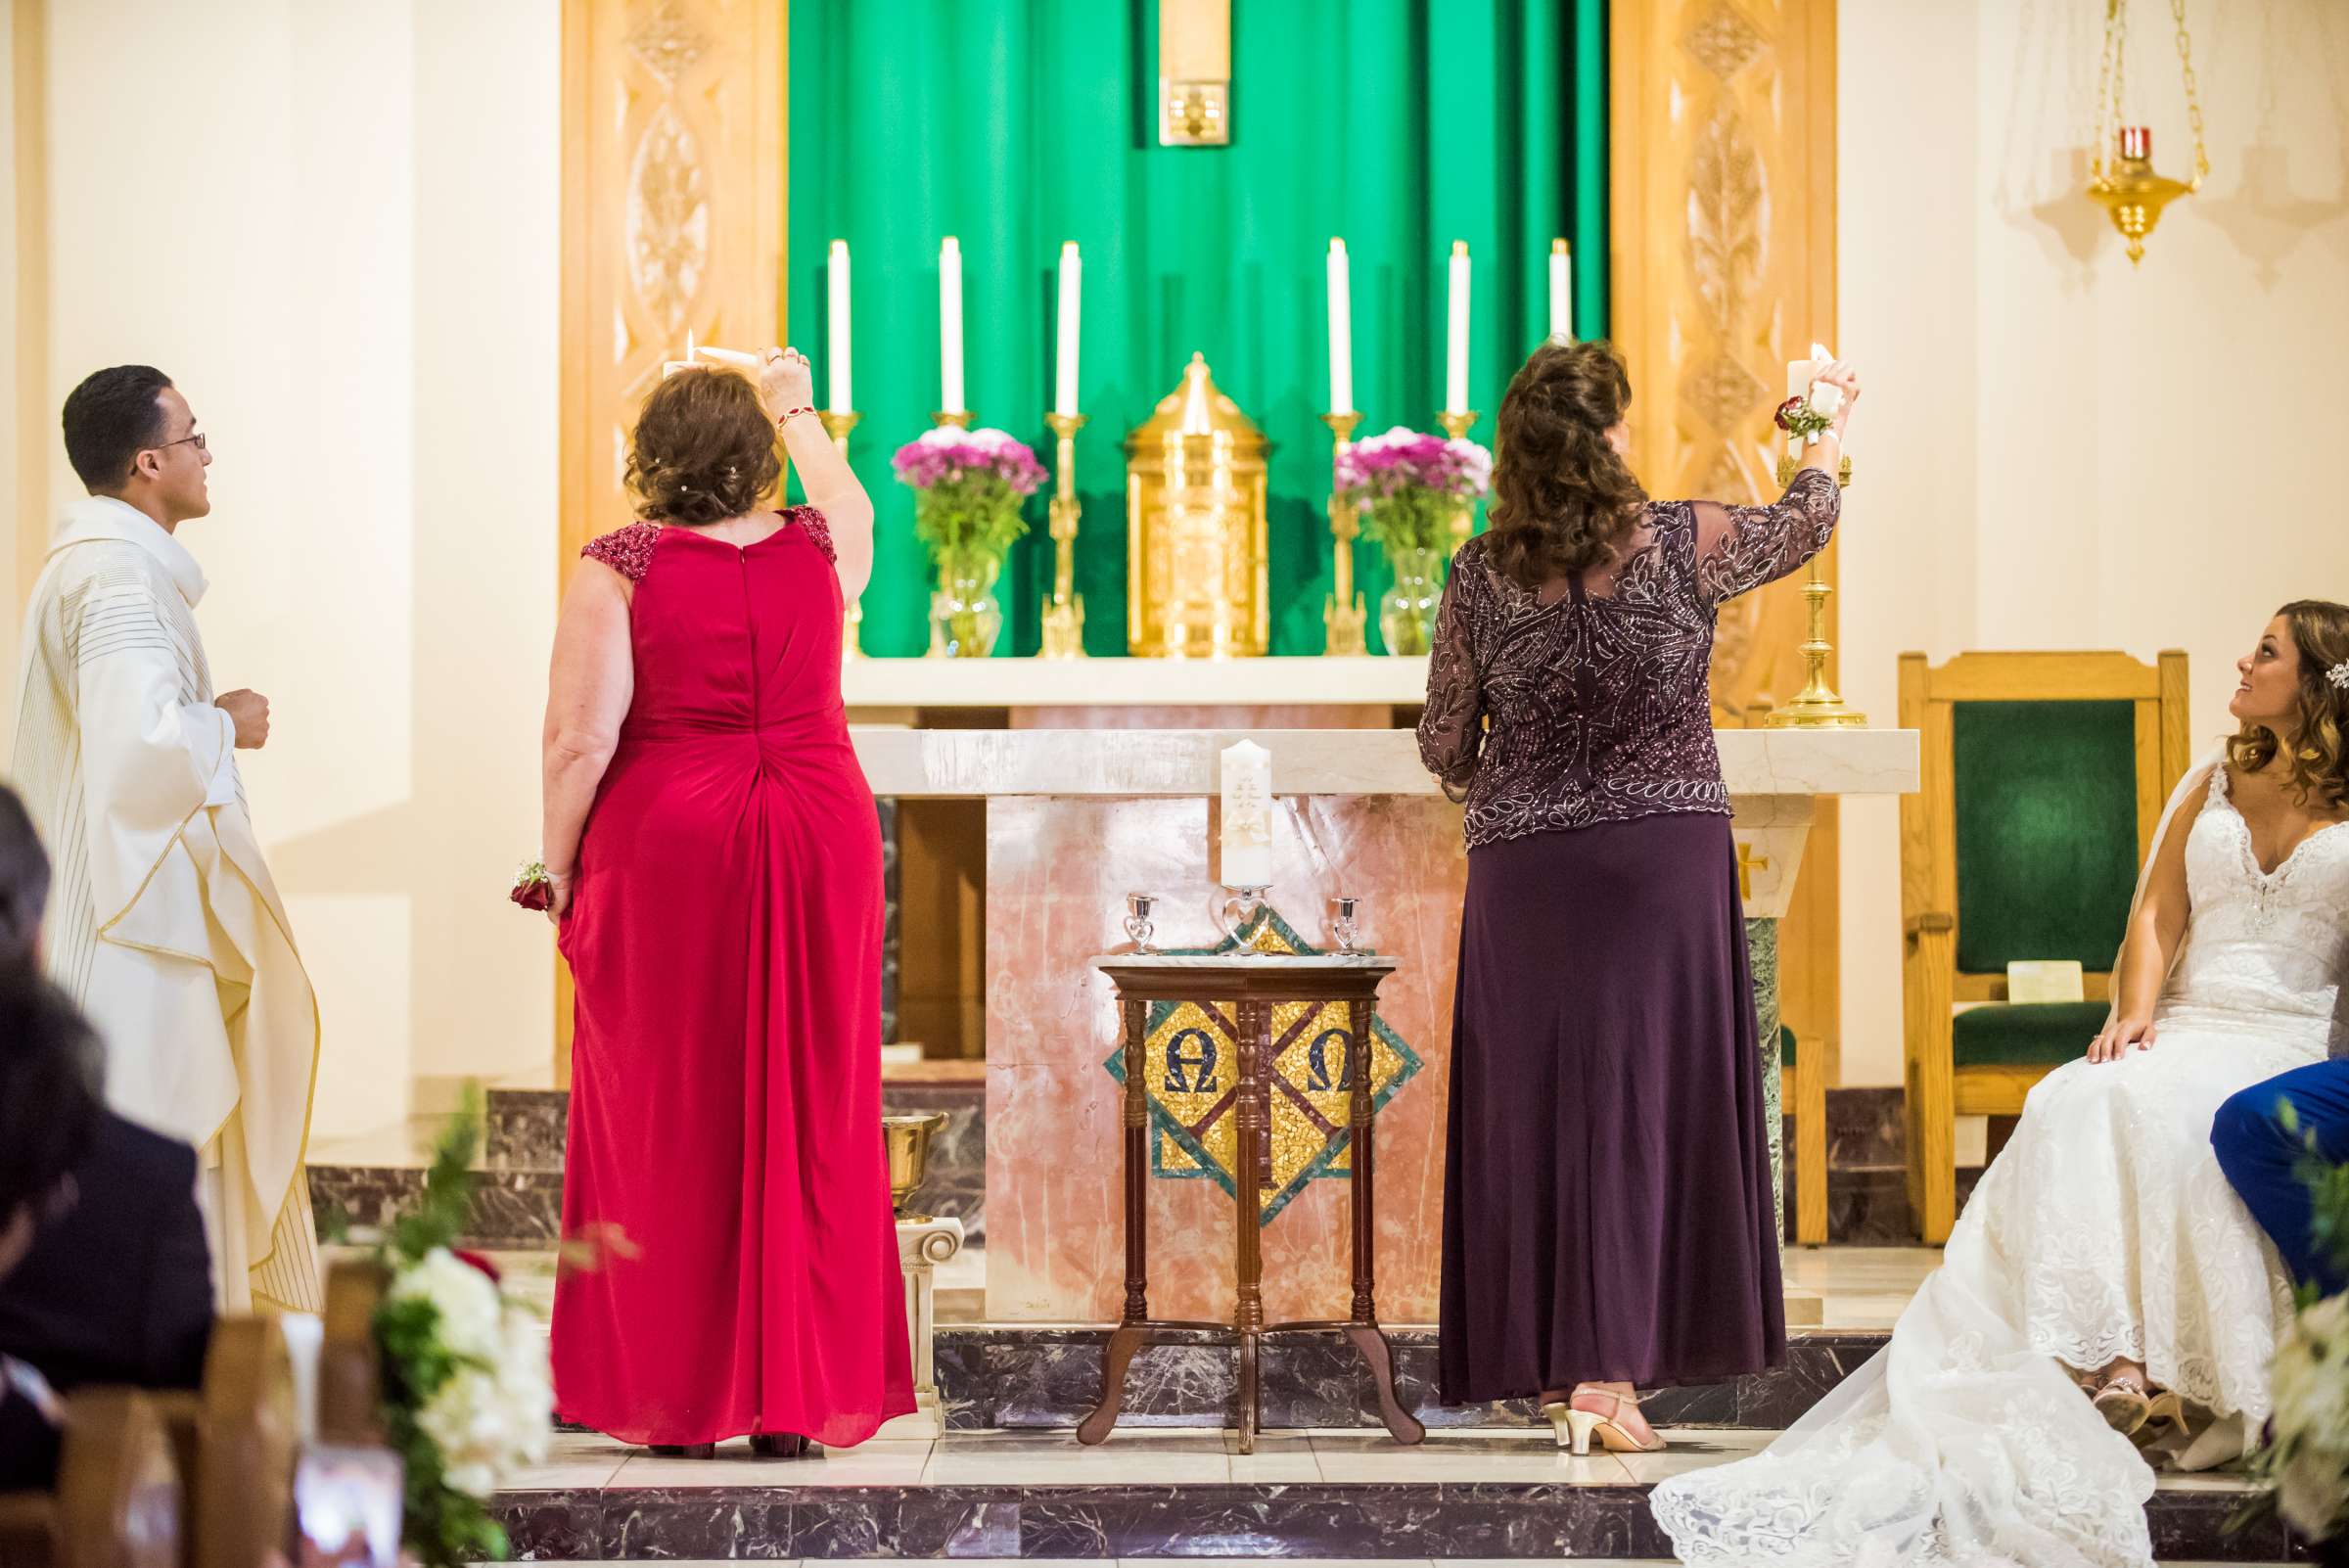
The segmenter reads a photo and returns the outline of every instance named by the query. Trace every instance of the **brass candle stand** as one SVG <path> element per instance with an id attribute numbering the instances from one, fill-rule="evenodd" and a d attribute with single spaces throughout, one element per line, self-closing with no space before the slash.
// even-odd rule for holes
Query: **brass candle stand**
<path id="1" fill-rule="evenodd" d="M 976 415 L 967 409 L 956 411 L 935 411 L 932 416 L 934 425 L 942 428 L 948 427 L 968 431 Z"/>
<path id="2" fill-rule="evenodd" d="M 818 417 L 845 463 L 849 459 L 850 436 L 861 417 L 856 411 L 826 409 L 818 412 Z M 861 619 L 861 597 L 848 609 L 844 630 L 843 647 L 844 658 L 852 659 L 862 657 L 860 642 Z"/>
<path id="3" fill-rule="evenodd" d="M 1056 487 L 1048 505 L 1049 534 L 1054 543 L 1054 576 L 1052 591 L 1042 611 L 1041 654 L 1045 659 L 1070 660 L 1086 657 L 1082 644 L 1083 611 L 1082 598 L 1074 590 L 1074 551 L 1082 509 L 1076 486 L 1074 442 L 1077 432 L 1086 423 L 1084 415 L 1052 413 L 1044 417 L 1056 439 Z"/>
<path id="4" fill-rule="evenodd" d="M 1362 417 L 1359 411 L 1327 412 L 1320 416 L 1333 435 L 1333 481 L 1328 509 L 1334 555 L 1334 590 L 1325 602 L 1325 656 L 1354 657 L 1366 655 L 1366 606 L 1354 584 L 1353 544 L 1359 530 L 1359 509 L 1343 501 L 1336 484 L 1335 462 L 1350 448 L 1353 433 Z"/>
<path id="5" fill-rule="evenodd" d="M 1766 728 L 1866 728 L 1866 715 L 1845 703 L 1827 681 L 1826 667 L 1834 649 L 1826 634 L 1826 604 L 1834 590 L 1823 581 L 1822 552 L 1810 561 L 1804 593 L 1807 604 L 1808 635 L 1800 650 L 1805 660 L 1805 682 L 1800 692 L 1786 705 L 1773 709 L 1766 718 Z M 1777 475 L 1781 487 L 1791 484 L 1800 466 L 1790 453 L 1778 460 Z M 1852 460 L 1843 457 L 1836 474 L 1839 487 L 1848 487 L 1852 480 Z"/>
<path id="6" fill-rule="evenodd" d="M 1438 419 L 1449 439 L 1464 439 L 1480 416 L 1475 410 L 1439 412 Z M 1451 528 L 1454 547 L 1467 542 L 1473 526 L 1473 502 L 1463 501 L 1454 511 Z"/>

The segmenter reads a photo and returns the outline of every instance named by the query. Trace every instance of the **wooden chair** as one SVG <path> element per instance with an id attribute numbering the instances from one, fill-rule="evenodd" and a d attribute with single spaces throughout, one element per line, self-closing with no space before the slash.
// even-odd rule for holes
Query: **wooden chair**
<path id="1" fill-rule="evenodd" d="M 1794 1117 L 1795 1228 L 1797 1244 L 1808 1247 L 1826 1243 L 1828 1219 L 1827 1187 L 1827 1140 L 1825 1123 L 1825 1069 L 1820 1057 L 1823 1047 L 1816 1038 L 1810 1044 L 1808 1061 L 1798 1060 L 1801 1044 L 1791 1026 L 1780 1025 L 1781 1095 L 1783 1109 Z"/>
<path id="2" fill-rule="evenodd" d="M 2106 1015 L 2111 975 L 2133 890 L 2166 797 L 2188 764 L 2187 656 L 2167 651 L 2151 666 L 2118 653 L 1973 653 L 1935 668 L 1914 652 L 1900 659 L 1900 722 L 1922 733 L 1922 788 L 1901 802 L 1909 1192 L 1926 1243 L 1946 1242 L 1955 1219 L 1955 1118 L 1959 1115 L 2015 1116 L 2040 1077 L 2083 1052 Z M 2082 1003 L 2012 1004 L 2007 999 L 2005 970 L 2010 960 L 2078 959 L 2087 977 Z"/>
<path id="3" fill-rule="evenodd" d="M 166 1421 L 151 1398 L 132 1389 L 81 1389 L 66 1400 L 67 1419 L 56 1493 L 0 1495 L 0 1562 L 15 1568 L 183 1568 L 183 1491 Z"/>

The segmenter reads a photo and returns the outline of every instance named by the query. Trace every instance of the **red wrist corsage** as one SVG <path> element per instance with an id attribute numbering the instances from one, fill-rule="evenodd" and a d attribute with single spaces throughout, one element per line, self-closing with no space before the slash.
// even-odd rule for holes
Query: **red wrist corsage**
<path id="1" fill-rule="evenodd" d="M 535 912 L 544 912 L 552 908 L 554 890 L 553 882 L 543 862 L 539 861 L 527 865 L 519 874 L 510 892 L 510 899 L 522 908 Z"/>

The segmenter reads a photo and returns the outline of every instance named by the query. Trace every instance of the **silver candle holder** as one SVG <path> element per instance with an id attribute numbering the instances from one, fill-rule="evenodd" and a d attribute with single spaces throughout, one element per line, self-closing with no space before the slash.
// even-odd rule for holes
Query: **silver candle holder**
<path id="1" fill-rule="evenodd" d="M 1151 942 L 1155 926 L 1150 918 L 1157 900 L 1153 894 L 1133 893 L 1127 896 L 1128 913 L 1123 922 L 1126 933 L 1134 945 L 1135 954 L 1149 955 L 1155 951 Z"/>
<path id="2" fill-rule="evenodd" d="M 1359 898 L 1352 896 L 1338 896 L 1332 901 L 1336 909 L 1332 922 L 1332 933 L 1339 945 L 1337 951 L 1341 956 L 1359 956 L 1365 950 L 1358 945 L 1359 918 L 1362 901 Z"/>
<path id="3" fill-rule="evenodd" d="M 1219 912 L 1219 919 L 1225 934 L 1244 953 L 1256 951 L 1246 942 L 1245 935 L 1256 922 L 1268 901 L 1268 885 L 1224 885 L 1225 899 Z"/>

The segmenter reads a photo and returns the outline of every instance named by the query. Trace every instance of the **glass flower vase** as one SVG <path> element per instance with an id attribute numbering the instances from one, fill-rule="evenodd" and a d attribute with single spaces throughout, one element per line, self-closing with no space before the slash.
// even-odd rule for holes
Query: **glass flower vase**
<path id="1" fill-rule="evenodd" d="M 1442 595 L 1444 557 L 1437 550 L 1426 548 L 1393 548 L 1387 552 L 1394 579 L 1381 598 L 1380 624 L 1388 656 L 1425 656 L 1430 652 Z"/>
<path id="2" fill-rule="evenodd" d="M 1001 557 L 976 548 L 942 552 L 937 561 L 938 584 L 932 599 L 932 654 L 938 657 L 990 657 L 1002 627 L 1002 610 L 994 591 L 1002 565 Z"/>

